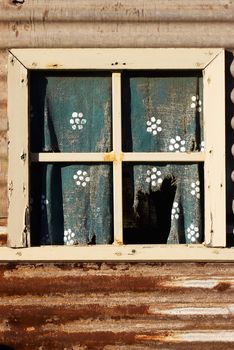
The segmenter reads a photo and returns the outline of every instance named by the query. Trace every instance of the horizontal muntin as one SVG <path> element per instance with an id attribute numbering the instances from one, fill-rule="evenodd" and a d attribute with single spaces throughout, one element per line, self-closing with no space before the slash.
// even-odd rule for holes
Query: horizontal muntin
<path id="1" fill-rule="evenodd" d="M 30 158 L 31 162 L 116 162 L 120 161 L 127 162 L 205 162 L 205 156 L 203 152 L 192 152 L 188 153 L 176 152 L 136 152 L 132 153 L 128 152 L 115 153 L 115 152 L 104 153 L 86 152 L 83 153 L 79 152 L 58 153 L 52 152 L 42 152 L 38 153 L 31 153 Z"/>

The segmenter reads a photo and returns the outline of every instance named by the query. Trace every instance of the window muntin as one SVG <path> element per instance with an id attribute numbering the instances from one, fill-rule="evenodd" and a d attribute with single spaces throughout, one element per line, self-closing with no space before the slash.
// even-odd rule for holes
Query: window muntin
<path id="1" fill-rule="evenodd" d="M 114 228 L 122 226 L 120 214 L 122 202 L 121 194 L 117 190 L 122 188 L 121 180 L 122 168 L 122 161 L 147 161 L 152 162 L 159 161 L 168 162 L 195 161 L 202 162 L 205 158 L 205 192 L 208 193 L 208 188 L 216 189 L 211 192 L 218 194 L 217 188 L 224 186 L 223 176 L 218 176 L 215 180 L 211 181 L 212 187 L 207 179 L 207 170 L 212 171 L 214 168 L 214 159 L 222 159 L 222 153 L 218 151 L 214 146 L 214 142 L 211 142 L 210 134 L 205 136 L 207 146 L 212 145 L 212 152 L 207 152 L 202 156 L 198 151 L 196 155 L 189 153 L 185 153 L 182 158 L 176 154 L 164 153 L 150 154 L 139 152 L 137 155 L 133 153 L 128 153 L 122 154 L 121 149 L 119 146 L 121 138 L 121 119 L 119 118 L 121 113 L 121 104 L 120 73 L 114 73 L 113 78 L 112 94 L 113 100 L 113 124 L 117 124 L 113 128 L 113 152 L 106 154 L 89 154 L 89 161 L 96 161 L 100 160 L 109 161 L 114 161 L 113 172 L 114 200 L 114 218 Z M 223 115 L 223 103 L 215 104 L 215 108 L 211 108 L 211 98 L 214 92 L 220 92 L 220 87 L 218 83 L 223 80 L 215 76 L 215 69 L 217 72 L 217 67 L 222 67 L 223 61 L 222 50 L 219 54 L 212 56 L 212 51 L 198 50 L 184 50 L 180 51 L 181 61 L 175 65 L 175 58 L 169 60 L 167 54 L 171 52 L 169 50 L 151 50 L 151 55 L 147 55 L 144 64 L 148 68 L 163 68 L 180 68 L 182 63 L 183 68 L 188 69 L 200 67 L 204 69 L 205 76 L 204 83 L 205 88 L 204 95 L 204 104 L 205 116 L 209 115 L 212 110 L 217 114 Z M 223 233 L 219 234 L 217 229 L 220 227 L 224 233 L 223 227 L 222 212 L 220 221 L 216 216 L 206 220 L 205 227 L 206 242 L 216 246 L 220 242 L 224 243 Z M 64 161 L 64 157 L 60 155 L 39 153 L 31 156 L 32 161 L 38 160 L 43 162 L 54 161 L 59 162 Z M 30 59 L 27 52 L 24 58 L 24 64 L 29 68 L 36 67 Z M 215 211 L 212 207 L 213 203 L 205 194 L 206 202 L 206 212 Z M 108 64 L 105 60 L 101 64 L 99 59 L 96 67 L 98 68 L 113 64 L 107 54 Z M 74 162 L 77 161 L 76 154 L 67 154 L 65 160 Z M 122 241 L 121 232 L 117 229 L 115 244 Z M 125 61 L 127 61 L 131 55 L 131 50 L 126 50 Z M 220 129 L 221 123 L 217 122 L 215 126 L 215 132 L 217 136 L 217 129 L 222 132 Z M 39 66 L 41 67 L 46 66 L 41 55 Z M 203 61 L 206 56 L 206 63 L 196 63 L 200 51 L 199 61 Z M 87 155 L 86 153 L 79 157 L 79 161 L 83 161 Z M 139 59 L 131 66 L 139 68 Z M 124 65 L 129 66 L 126 62 L 120 64 L 117 68 L 122 69 Z M 123 51 L 117 51 L 113 53 L 122 57 Z M 206 117 L 206 126 L 209 126 L 210 118 Z M 89 49 L 87 54 L 83 50 L 84 56 L 91 53 Z M 69 68 L 74 68 L 72 64 L 68 62 Z M 179 52 L 172 50 L 176 57 Z M 81 68 L 89 63 L 87 61 L 84 65 L 80 64 Z M 152 56 L 152 51 L 156 56 L 151 60 Z M 162 58 L 164 56 L 168 58 L 163 62 Z M 213 76 L 212 84 L 209 75 Z M 17 53 L 24 56 L 21 51 Z M 187 60 L 184 59 L 187 52 Z M 221 198 L 223 202 L 223 194 L 221 194 Z M 211 229 L 210 220 L 212 224 L 213 229 Z M 212 153 L 212 158 L 208 156 Z M 25 113 L 25 104 L 24 106 L 24 115 Z M 207 60 L 208 55 L 211 57 Z M 205 132 L 209 129 L 206 127 Z M 191 55 L 195 52 L 195 56 Z M 91 63 L 90 68 L 93 68 Z M 19 71 L 22 71 L 21 66 Z M 213 146 L 215 151 L 213 153 Z"/>

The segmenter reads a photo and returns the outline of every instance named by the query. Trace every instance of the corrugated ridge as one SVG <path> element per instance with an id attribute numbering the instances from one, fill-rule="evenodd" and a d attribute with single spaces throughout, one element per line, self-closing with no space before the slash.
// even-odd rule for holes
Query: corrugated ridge
<path id="1" fill-rule="evenodd" d="M 87 1 L 83 0 L 66 0 L 66 7 L 62 1 L 54 0 L 49 2 L 45 0 L 36 1 L 34 0 L 20 1 L 6 0 L 1 2 L 0 7 L 0 21 L 20 21 L 43 22 L 43 23 L 56 21 L 79 22 L 87 21 L 96 22 L 111 22 L 115 21 L 124 22 L 130 22 L 171 21 L 177 21 L 182 22 L 193 21 L 197 22 L 204 21 L 221 21 L 226 22 L 233 21 L 234 17 L 234 6 L 233 1 L 213 0 L 194 0 L 190 2 L 182 0 L 175 0 L 171 1 L 159 0 L 155 1 L 149 0 L 135 0 L 134 3 L 130 0 L 123 0 L 119 1 L 111 0 L 91 0 Z"/>
<path id="2" fill-rule="evenodd" d="M 183 22 L 146 22 L 142 23 L 134 22 L 94 22 L 90 21 L 78 22 L 67 22 L 63 21 L 49 22 L 33 22 L 29 21 L 25 22 L 18 21 L 0 22 L 0 48 L 35 47 L 53 47 L 57 48 L 62 47 L 131 47 L 225 47 L 229 48 L 234 47 L 234 38 L 232 34 L 234 30 L 234 22 L 195 22 L 191 21 Z"/>

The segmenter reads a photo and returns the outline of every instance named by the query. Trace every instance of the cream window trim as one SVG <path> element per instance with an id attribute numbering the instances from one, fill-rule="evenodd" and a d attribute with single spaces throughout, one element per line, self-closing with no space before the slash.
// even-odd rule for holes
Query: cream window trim
<path id="1" fill-rule="evenodd" d="M 190 48 L 186 49 L 182 48 L 144 49 L 127 49 L 123 48 L 117 49 L 45 49 L 14 49 L 10 50 L 11 54 L 16 57 L 27 69 L 51 69 L 55 70 L 62 69 L 85 69 L 89 70 L 98 69 L 108 69 L 112 70 L 133 69 L 147 70 L 150 69 L 203 69 L 212 62 L 221 51 L 221 48 L 204 49 Z"/>
<path id="2" fill-rule="evenodd" d="M 53 257 L 57 254 L 61 254 L 65 257 L 71 253 L 71 260 L 180 260 L 196 260 L 213 259 L 212 250 L 200 246 L 174 245 L 169 246 L 149 245 L 124 246 L 122 236 L 122 161 L 204 162 L 205 198 L 205 245 L 211 247 L 226 247 L 225 165 L 225 69 L 224 50 L 217 48 L 211 49 L 14 49 L 9 51 L 8 76 L 8 90 L 9 140 L 9 220 L 8 233 L 10 246 L 17 248 L 30 246 L 30 241 L 28 223 L 28 178 L 29 160 L 33 162 L 44 162 L 48 161 L 59 162 L 66 161 L 73 162 L 80 161 L 93 162 L 98 161 L 113 162 L 114 212 L 114 244 L 109 246 L 69 247 L 53 247 L 27 248 L 10 254 L 20 253 L 26 260 L 30 259 L 31 252 L 35 252 L 35 260 L 50 260 L 49 255 Z M 37 153 L 29 154 L 28 143 L 28 95 L 27 76 L 28 70 L 39 70 L 37 69 L 56 70 L 72 69 L 83 70 L 110 70 L 112 74 L 113 126 L 113 151 L 109 153 Z M 121 72 L 125 69 L 141 69 L 153 70 L 157 69 L 176 70 L 190 69 L 203 71 L 204 103 L 204 123 L 206 151 L 193 153 L 122 153 L 121 148 Z M 46 256 L 48 251 L 54 252 Z M 8 249 L 4 248 L 7 256 Z M 224 251 L 231 252 L 226 248 Z"/>
<path id="3" fill-rule="evenodd" d="M 29 238 L 27 226 L 27 217 L 28 199 L 29 195 L 28 188 L 29 177 L 28 172 L 29 165 L 28 144 L 28 98 L 27 69 L 13 56 L 9 54 L 8 69 L 8 90 L 9 96 L 8 100 L 9 140 L 9 146 L 8 187 L 9 204 L 8 219 L 8 242 L 9 246 L 16 247 L 27 246 L 29 243 Z"/>
<path id="4" fill-rule="evenodd" d="M 214 262 L 234 262 L 234 248 L 208 248 L 203 245 L 127 245 L 123 246 L 105 245 L 99 245 L 97 246 L 87 246 L 83 247 L 67 246 L 46 246 L 16 249 L 8 248 L 4 247 L 0 248 L 0 262 L 14 261 L 37 262 L 42 262 L 49 261 L 53 262 L 60 261 L 66 262 L 81 261 L 122 261 L 173 262 L 194 262 L 198 261 L 207 262 L 211 261 Z"/>

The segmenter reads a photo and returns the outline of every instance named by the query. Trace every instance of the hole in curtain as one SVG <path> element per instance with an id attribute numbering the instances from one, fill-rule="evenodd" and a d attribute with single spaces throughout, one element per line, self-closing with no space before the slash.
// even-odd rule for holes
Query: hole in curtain
<path id="1" fill-rule="evenodd" d="M 123 222 L 124 244 L 195 244 L 202 243 L 204 239 L 204 199 L 203 166 L 199 164 L 166 164 L 158 163 L 142 164 L 136 163 L 132 164 L 128 163 L 123 166 Z"/>

